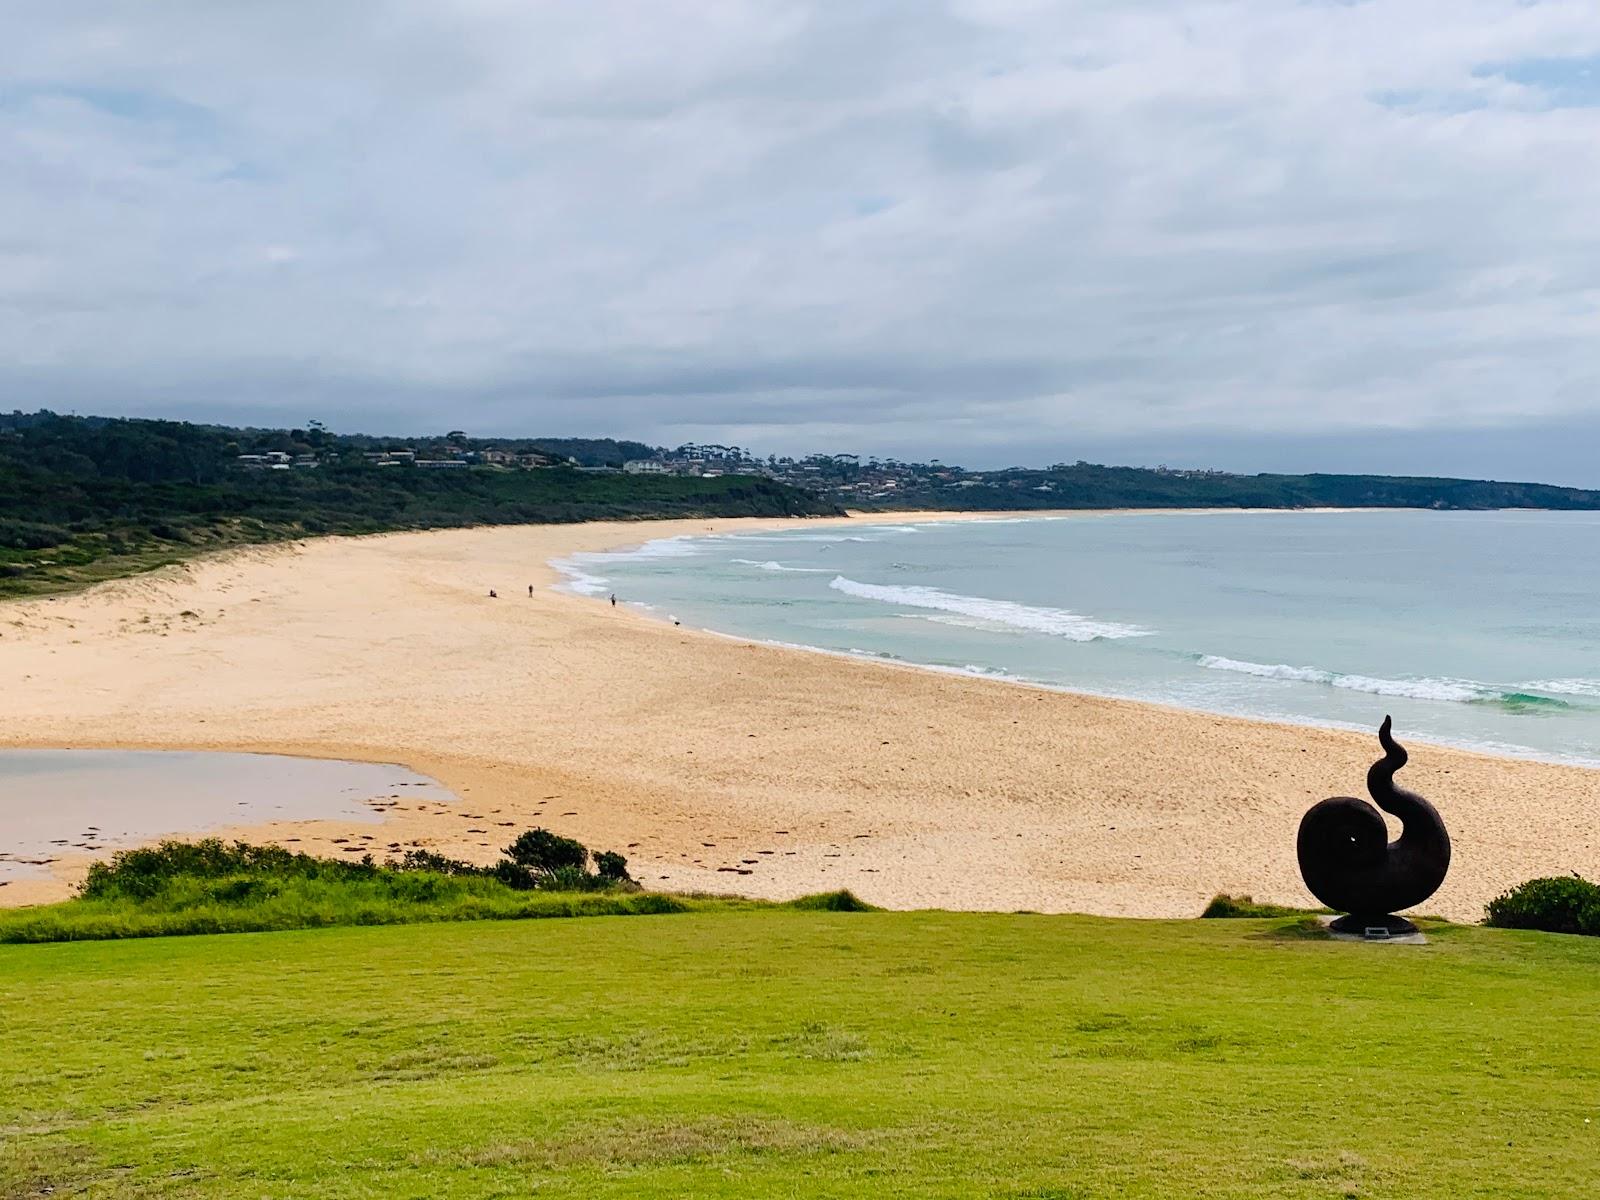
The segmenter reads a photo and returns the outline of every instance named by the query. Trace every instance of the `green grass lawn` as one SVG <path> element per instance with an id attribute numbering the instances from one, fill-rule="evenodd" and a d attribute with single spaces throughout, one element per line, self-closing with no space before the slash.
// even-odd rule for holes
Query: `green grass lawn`
<path id="1" fill-rule="evenodd" d="M 1139 1197 L 1590 1197 L 1600 1191 L 1600 940 L 1457 926 L 1435 928 L 1427 948 L 1336 943 L 1299 936 L 1300 919 L 1158 922 L 1018 915 L 842 913 L 749 909 L 638 917 L 371 927 L 0 948 L 0 1196 L 455 1197 Z"/>

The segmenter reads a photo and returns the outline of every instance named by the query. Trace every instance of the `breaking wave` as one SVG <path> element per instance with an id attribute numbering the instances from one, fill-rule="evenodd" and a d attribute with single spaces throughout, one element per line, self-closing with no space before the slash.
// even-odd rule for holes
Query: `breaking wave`
<path id="1" fill-rule="evenodd" d="M 1264 678 L 1309 683 L 1376 695 L 1456 703 L 1493 704 L 1515 712 L 1570 708 L 1566 701 L 1521 690 L 1509 691 L 1475 681 L 1443 678 L 1415 678 L 1395 679 L 1344 673 L 1309 667 L 1298 667 L 1285 664 L 1265 664 L 1213 655 L 1200 655 L 1196 661 L 1204 668 Z M 1539 685 L 1525 685 L 1532 690 Z"/>
<path id="2" fill-rule="evenodd" d="M 1530 682 L 1521 686 L 1530 691 L 1589 698 L 1600 699 L 1600 679 L 1576 678 L 1565 678 Z"/>
<path id="3" fill-rule="evenodd" d="M 735 558 L 728 561 L 737 564 L 757 567 L 763 570 L 773 572 L 806 573 L 827 573 L 832 568 L 812 567 L 797 567 L 770 560 L 757 560 L 742 558 Z"/>
<path id="4" fill-rule="evenodd" d="M 571 557 L 573 561 L 596 563 L 636 561 L 694 556 L 702 553 L 701 548 L 693 544 L 688 536 L 679 536 L 654 540 L 634 548 L 604 551 L 575 553 Z"/>
<path id="5" fill-rule="evenodd" d="M 1038 632 L 1082 642 L 1143 636 L 1152 632 L 1134 625 L 1096 620 L 1064 609 L 1030 606 L 1010 601 L 963 595 L 925 586 L 897 586 L 863 583 L 837 575 L 830 583 L 831 588 L 848 595 L 894 605 L 952 613 L 985 623 L 984 627 L 994 626 Z"/>
<path id="6" fill-rule="evenodd" d="M 686 535 L 655 540 L 634 548 L 610 551 L 578 552 L 564 558 L 551 560 L 549 565 L 567 578 L 559 588 L 582 595 L 600 595 L 610 590 L 609 580 L 590 569 L 613 563 L 689 557 L 703 552 Z"/>
<path id="7" fill-rule="evenodd" d="M 563 575 L 565 579 L 561 584 L 557 585 L 559 589 L 578 594 L 591 596 L 605 594 L 609 589 L 609 584 L 606 579 L 583 570 L 569 559 L 557 559 L 550 562 L 550 566 Z"/>
<path id="8" fill-rule="evenodd" d="M 854 534 L 796 533 L 792 534 L 748 534 L 718 535 L 723 540 L 737 542 L 783 543 L 805 542 L 818 543 L 842 543 L 849 542 L 860 543 L 875 542 L 883 539 Z"/>

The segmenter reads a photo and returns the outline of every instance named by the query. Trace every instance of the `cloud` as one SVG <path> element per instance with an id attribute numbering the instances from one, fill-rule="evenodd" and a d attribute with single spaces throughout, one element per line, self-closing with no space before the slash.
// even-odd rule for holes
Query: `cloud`
<path id="1" fill-rule="evenodd" d="M 0 384 L 11 403 L 256 420 L 322 418 L 339 427 L 614 433 L 658 439 L 740 435 L 769 449 L 967 447 L 1023 461 L 1041 444 L 1198 445 L 1265 437 L 1359 445 L 1358 433 L 1578 428 L 1600 418 L 1600 250 L 1591 233 L 1600 202 L 1600 11 L 1591 2 L 1476 0 L 1347 3 L 973 0 L 828 3 L 649 0 L 534 5 L 506 0 L 235 6 L 13 0 L 0 67 Z"/>

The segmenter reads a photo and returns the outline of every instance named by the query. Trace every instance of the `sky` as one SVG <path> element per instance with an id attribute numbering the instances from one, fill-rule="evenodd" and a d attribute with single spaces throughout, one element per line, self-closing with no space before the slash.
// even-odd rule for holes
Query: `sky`
<path id="1" fill-rule="evenodd" d="M 3 0 L 0 33 L 0 407 L 387 432 L 619 436 L 660 443 L 728 441 L 768 452 L 850 451 L 987 466 L 1078 460 L 1271 470 L 1374 470 L 1600 484 L 1600 5 L 1590 0 L 547 0 L 280 0 L 264 5 L 191 0 Z"/>

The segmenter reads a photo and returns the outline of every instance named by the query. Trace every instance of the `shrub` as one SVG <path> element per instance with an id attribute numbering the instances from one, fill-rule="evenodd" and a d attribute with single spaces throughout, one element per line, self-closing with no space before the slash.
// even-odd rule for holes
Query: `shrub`
<path id="1" fill-rule="evenodd" d="M 542 828 L 537 828 L 523 833 L 503 852 L 512 862 L 539 874 L 551 874 L 563 868 L 573 868 L 581 872 L 588 860 L 588 850 L 576 840 L 562 837 Z"/>
<path id="2" fill-rule="evenodd" d="M 449 876 L 482 876 L 492 874 L 494 869 L 478 867 L 460 860 L 455 860 L 428 850 L 418 848 L 407 851 L 400 862 L 398 869 L 406 871 L 427 871 Z"/>
<path id="3" fill-rule="evenodd" d="M 1540 930 L 1550 932 L 1600 936 L 1600 886 L 1574 874 L 1568 877 L 1547 877 L 1533 879 L 1506 891 L 1489 902 L 1486 912 L 1485 924 L 1496 927 Z"/>
<path id="4" fill-rule="evenodd" d="M 1225 893 L 1220 893 L 1213 897 L 1201 915 L 1202 918 L 1267 918 L 1304 915 L 1308 913 L 1328 910 L 1305 909 L 1255 902 L 1249 894 L 1236 896 Z"/>
<path id="5" fill-rule="evenodd" d="M 321 858 L 272 845 L 260 845 L 209 838 L 190 842 L 172 840 L 117 852 L 109 861 L 92 863 L 78 893 L 85 900 L 175 903 L 186 897 L 233 905 L 249 904 L 258 897 L 276 894 L 272 881 L 307 881 L 331 887 L 371 883 L 387 895 L 412 898 L 433 895 L 442 880 L 493 881 L 516 891 L 583 892 L 637 890 L 626 871 L 626 858 L 611 851 L 597 856 L 598 875 L 585 871 L 588 851 L 577 842 L 537 828 L 521 835 L 494 866 L 481 867 L 421 848 L 409 850 L 398 862 L 376 863 L 369 853 L 358 860 Z"/>
<path id="6" fill-rule="evenodd" d="M 807 911 L 846 912 L 871 912 L 880 910 L 856 897 L 850 890 L 841 889 L 836 891 L 812 894 L 800 897 L 786 903 L 785 907 Z"/>
<path id="7" fill-rule="evenodd" d="M 29 521 L 0 520 L 0 547 L 18 550 L 36 550 L 47 549 L 69 541 L 72 536 L 67 530 L 54 526 Z"/>
<path id="8" fill-rule="evenodd" d="M 539 885 L 541 877 L 527 867 L 507 859 L 502 859 L 490 870 L 495 878 L 505 886 L 518 890 L 532 890 Z"/>
<path id="9" fill-rule="evenodd" d="M 178 881 L 201 879 L 206 880 L 243 876 L 341 880 L 368 879 L 397 868 L 380 867 L 369 854 L 356 861 L 319 858 L 273 845 L 257 845 L 236 841 L 230 845 L 214 837 L 191 842 L 170 840 L 151 846 L 119 851 L 107 862 L 92 863 L 79 893 L 90 900 L 123 897 L 139 900 L 153 898 Z"/>
<path id="10" fill-rule="evenodd" d="M 537 886 L 544 890 L 564 892 L 576 892 L 606 889 L 613 882 L 588 873 L 581 866 L 563 865 L 539 876 Z"/>

